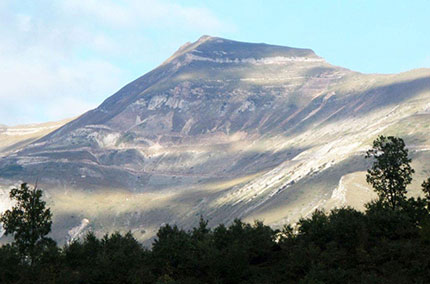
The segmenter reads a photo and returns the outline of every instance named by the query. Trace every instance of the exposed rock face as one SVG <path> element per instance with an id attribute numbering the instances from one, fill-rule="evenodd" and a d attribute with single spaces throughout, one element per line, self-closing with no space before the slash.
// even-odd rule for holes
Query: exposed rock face
<path id="1" fill-rule="evenodd" d="M 172 221 L 184 226 L 192 226 L 201 214 L 215 224 L 239 217 L 249 220 L 260 218 L 271 224 L 281 224 L 295 220 L 317 208 L 328 208 L 341 204 L 354 204 L 355 200 L 347 200 L 349 184 L 365 183 L 356 179 L 368 165 L 362 154 L 376 136 L 383 133 L 403 136 L 414 151 L 418 165 L 418 176 L 425 176 L 424 169 L 427 154 L 430 100 L 430 70 L 417 70 L 397 75 L 366 75 L 331 65 L 311 50 L 261 44 L 244 43 L 205 36 L 194 43 L 185 45 L 159 67 L 127 85 L 96 108 L 21 150 L 0 160 L 0 175 L 7 182 L 38 177 L 40 182 L 49 192 L 56 219 L 57 239 L 63 238 L 71 227 L 80 228 L 80 219 L 89 218 L 95 231 L 132 230 L 142 239 L 150 239 L 160 224 Z"/>

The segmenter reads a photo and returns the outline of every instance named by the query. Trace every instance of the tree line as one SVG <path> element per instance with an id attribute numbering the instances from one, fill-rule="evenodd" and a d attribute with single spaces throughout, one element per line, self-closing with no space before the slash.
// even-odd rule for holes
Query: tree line
<path id="1" fill-rule="evenodd" d="M 25 185 L 11 190 L 10 196 L 16 202 L 13 208 L 3 213 L 0 218 L 6 233 L 14 236 L 14 242 L 0 247 L 0 283 L 428 283 L 430 278 L 430 178 L 422 183 L 423 197 L 407 197 L 407 185 L 411 183 L 413 171 L 404 141 L 400 138 L 391 136 L 379 136 L 365 157 L 373 160 L 373 165 L 368 171 L 366 179 L 378 195 L 378 199 L 368 203 L 364 212 L 348 207 L 335 209 L 328 212 L 317 210 L 309 217 L 300 219 L 297 224 L 275 229 L 258 221 L 250 224 L 237 219 L 227 226 L 222 224 L 214 228 L 210 228 L 207 221 L 201 217 L 199 225 L 187 231 L 174 225 L 165 225 L 160 228 L 151 248 L 144 247 L 129 233 L 125 234 L 115 233 L 98 238 L 91 232 L 81 239 L 61 247 L 47 237 L 51 227 L 51 213 L 42 199 L 42 190 Z"/>

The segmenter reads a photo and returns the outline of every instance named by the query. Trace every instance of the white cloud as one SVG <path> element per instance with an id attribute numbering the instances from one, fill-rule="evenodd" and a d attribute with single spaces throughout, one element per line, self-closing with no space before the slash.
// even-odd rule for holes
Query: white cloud
<path id="1" fill-rule="evenodd" d="M 8 28 L 0 29 L 0 122 L 7 124 L 17 124 L 50 120 L 57 120 L 67 117 L 76 115 L 95 107 L 105 98 L 127 81 L 125 72 L 102 58 L 79 58 L 76 54 L 76 49 L 81 48 L 80 41 L 89 35 L 74 27 L 60 23 L 52 28 L 52 22 L 20 13 L 9 15 L 8 20 Z M 74 102 L 73 104 L 64 102 Z"/>
<path id="2" fill-rule="evenodd" d="M 21 6 L 21 1 L 3 0 L 0 4 L 0 123 L 13 124 L 57 120 L 70 116 L 75 116 L 94 107 L 129 81 L 149 70 L 169 56 L 166 52 L 171 52 L 171 45 L 180 46 L 172 38 L 177 34 L 217 34 L 232 27 L 224 23 L 209 10 L 203 7 L 191 7 L 165 0 L 125 0 L 121 1 L 105 0 L 66 0 L 55 2 L 44 0 L 34 2 L 25 0 Z"/>
<path id="3" fill-rule="evenodd" d="M 63 3 L 63 8 L 66 13 L 76 15 L 90 17 L 97 20 L 102 24 L 109 25 L 115 28 L 137 28 L 142 26 L 142 24 L 161 27 L 159 26 L 178 28 L 183 28 L 202 31 L 221 31 L 232 27 L 224 23 L 215 16 L 210 10 L 200 7 L 190 7 L 181 5 L 170 1 L 150 0 L 126 0 L 122 1 L 94 0 L 79 1 L 73 0 L 65 0 Z"/>
<path id="4" fill-rule="evenodd" d="M 79 17 L 86 16 L 94 17 L 98 20 L 103 22 L 103 24 L 109 24 L 116 27 L 122 27 L 130 25 L 132 22 L 131 13 L 132 11 L 126 7 L 118 4 L 119 1 L 115 2 L 111 1 L 89 0 L 82 1 L 76 0 L 64 0 L 62 3 L 62 8 L 64 9 L 64 13 Z"/>
<path id="5" fill-rule="evenodd" d="M 43 63 L 31 64 L 21 61 L 4 60 L 0 57 L 6 68 L 0 70 L 0 75 L 2 88 L 0 96 L 0 109 L 14 109 L 12 113 L 7 112 L 0 112 L 0 118 L 7 123 L 23 123 L 50 120 L 54 120 L 77 115 L 97 106 L 105 97 L 113 93 L 125 81 L 121 70 L 107 62 L 101 61 L 81 61 L 55 66 Z"/>

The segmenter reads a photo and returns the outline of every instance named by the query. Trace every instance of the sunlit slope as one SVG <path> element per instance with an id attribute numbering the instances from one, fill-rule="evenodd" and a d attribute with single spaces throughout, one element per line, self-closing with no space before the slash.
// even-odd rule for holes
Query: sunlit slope
<path id="1" fill-rule="evenodd" d="M 5 153 L 12 152 L 25 147 L 27 145 L 39 139 L 53 131 L 59 128 L 65 124 L 71 121 L 73 119 L 66 119 L 61 121 L 35 124 L 22 125 L 14 126 L 10 126 L 0 125 L 0 155 Z"/>
<path id="2" fill-rule="evenodd" d="M 272 224 L 292 222 L 318 208 L 330 208 L 349 204 L 359 208 L 374 195 L 365 182 L 365 171 L 369 165 L 363 154 L 378 135 L 398 135 L 405 138 L 416 167 L 416 181 L 412 186 L 412 193 L 416 195 L 421 179 L 430 174 L 428 162 L 430 114 L 430 69 L 420 69 L 393 75 L 363 74 L 331 65 L 310 50 L 259 44 L 242 43 L 213 37 L 203 37 L 196 42 L 184 45 L 170 58 L 157 68 L 126 86 L 93 110 L 19 151 L 0 160 L 0 175 L 4 184 L 36 177 L 49 193 L 49 201 L 55 213 L 55 238 L 65 240 L 89 229 L 101 233 L 116 230 L 131 230 L 142 240 L 150 239 L 161 224 L 169 222 L 188 227 L 194 225 L 202 214 L 213 225 L 239 217 L 248 220 L 258 218 Z"/>

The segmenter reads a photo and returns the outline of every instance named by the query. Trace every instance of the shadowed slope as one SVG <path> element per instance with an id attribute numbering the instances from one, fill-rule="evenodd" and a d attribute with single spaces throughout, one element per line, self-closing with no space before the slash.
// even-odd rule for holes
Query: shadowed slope
<path id="1" fill-rule="evenodd" d="M 236 217 L 266 219 L 275 224 L 281 224 L 306 215 L 314 209 L 346 204 L 356 204 L 357 195 L 348 193 L 348 188 L 357 188 L 356 179 L 366 167 L 362 154 L 378 134 L 401 133 L 416 151 L 418 159 L 427 153 L 429 142 L 422 129 L 429 126 L 430 84 L 430 69 L 421 69 L 394 75 L 362 74 L 329 64 L 310 50 L 260 44 L 246 43 L 205 36 L 194 43 L 186 44 L 160 66 L 129 84 L 107 99 L 98 107 L 21 150 L 0 160 L 0 174 L 5 184 L 21 179 L 39 178 L 39 183 L 52 192 L 52 205 L 62 214 L 59 235 L 64 234 L 65 227 L 80 226 L 82 219 L 88 219 L 96 231 L 112 230 L 110 222 L 122 229 L 156 228 L 163 222 L 174 222 L 185 226 L 193 224 L 199 214 L 210 217 L 211 224 L 229 221 Z M 90 210 L 80 207 L 104 195 L 109 196 L 118 193 L 136 196 L 135 202 L 104 199 L 105 205 Z M 55 200 L 60 197 L 74 205 L 73 220 L 63 203 Z M 149 233 L 143 233 L 142 240 L 153 236 Z M 84 197 L 79 192 L 92 192 Z M 409 128 L 418 123 L 421 127 Z"/>

